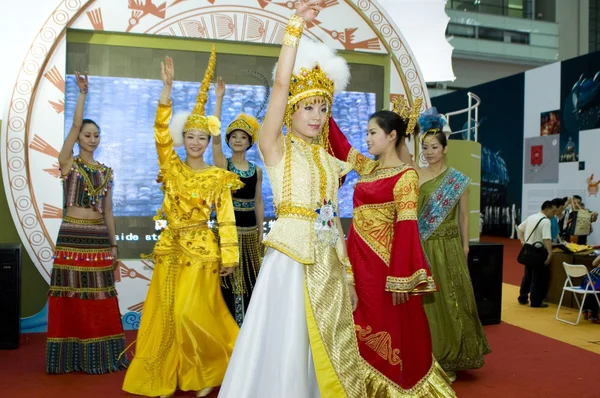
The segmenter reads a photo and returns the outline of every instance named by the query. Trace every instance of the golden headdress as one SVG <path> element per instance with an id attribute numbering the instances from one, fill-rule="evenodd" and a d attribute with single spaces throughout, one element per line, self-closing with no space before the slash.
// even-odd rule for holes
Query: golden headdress
<path id="1" fill-rule="evenodd" d="M 284 118 L 284 122 L 288 132 L 291 127 L 291 119 L 300 101 L 312 97 L 323 97 L 328 104 L 328 116 L 331 116 L 331 108 L 334 94 L 345 90 L 350 78 L 349 68 L 345 60 L 336 54 L 336 52 L 325 44 L 316 42 L 307 38 L 302 38 L 296 56 L 296 60 L 291 78 L 287 105 Z M 319 138 L 319 143 L 327 142 L 328 128 L 328 123 L 326 123 L 323 131 Z M 276 64 L 272 74 L 275 78 Z"/>
<path id="2" fill-rule="evenodd" d="M 250 146 L 257 141 L 258 134 L 260 127 L 260 123 L 255 117 L 245 113 L 241 113 L 229 124 L 226 130 L 226 136 L 228 142 L 229 136 L 232 132 L 236 130 L 240 130 L 248 134 L 251 140 Z"/>
<path id="3" fill-rule="evenodd" d="M 398 95 L 394 100 L 392 104 L 392 111 L 400 116 L 405 120 L 408 120 L 408 126 L 407 124 L 406 134 L 409 135 L 413 134 L 418 120 L 423 99 L 419 97 L 415 98 L 413 101 L 412 107 L 409 105 L 404 95 Z"/>
<path id="4" fill-rule="evenodd" d="M 213 45 L 207 68 L 203 79 L 201 83 L 194 108 L 191 113 L 185 112 L 178 113 L 173 117 L 173 121 L 170 130 L 171 135 L 175 146 L 179 146 L 183 145 L 183 133 L 190 131 L 199 131 L 207 133 L 213 136 L 219 136 L 221 124 L 218 118 L 211 116 L 205 116 L 205 108 L 208 98 L 208 93 L 213 76 L 216 64 L 216 46 Z"/>

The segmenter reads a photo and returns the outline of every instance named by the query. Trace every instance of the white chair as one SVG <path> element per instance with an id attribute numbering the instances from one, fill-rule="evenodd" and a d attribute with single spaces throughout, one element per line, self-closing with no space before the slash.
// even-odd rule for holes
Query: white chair
<path id="1" fill-rule="evenodd" d="M 556 319 L 563 322 L 573 325 L 577 325 L 579 323 L 583 309 L 583 303 L 585 302 L 586 296 L 592 294 L 594 296 L 600 307 L 600 301 L 599 297 L 600 291 L 594 290 L 594 285 L 589 281 L 584 289 L 579 286 L 575 286 L 573 283 L 571 278 L 576 278 L 586 276 L 588 281 L 592 280 L 586 266 L 582 265 L 573 265 L 563 262 L 563 266 L 567 276 L 558 306 L 556 314 Z M 572 293 L 578 306 L 579 310 L 578 316 L 576 322 L 572 322 L 564 319 L 559 318 L 559 313 L 566 290 L 567 291 Z M 577 298 L 577 294 L 582 294 L 583 297 L 581 304 Z"/>

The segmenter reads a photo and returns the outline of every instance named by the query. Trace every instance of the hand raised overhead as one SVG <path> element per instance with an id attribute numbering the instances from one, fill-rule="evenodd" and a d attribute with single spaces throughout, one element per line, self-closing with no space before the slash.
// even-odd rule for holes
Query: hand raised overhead
<path id="1" fill-rule="evenodd" d="M 314 20 L 318 15 L 323 8 L 324 0 L 298 0 L 296 3 L 296 15 L 301 18 L 306 22 L 310 22 Z"/>
<path id="2" fill-rule="evenodd" d="M 168 56 L 165 56 L 165 61 L 161 61 L 161 77 L 164 84 L 165 85 L 172 85 L 174 77 L 174 66 L 172 58 Z"/>

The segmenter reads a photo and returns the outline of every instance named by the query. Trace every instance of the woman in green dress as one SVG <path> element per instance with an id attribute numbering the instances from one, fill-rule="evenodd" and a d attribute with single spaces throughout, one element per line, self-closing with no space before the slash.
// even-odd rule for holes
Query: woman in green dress
<path id="1" fill-rule="evenodd" d="M 423 160 L 428 163 L 428 167 L 420 168 L 410 158 L 406 144 L 401 150 L 402 159 L 411 160 L 419 175 L 420 192 L 418 206 L 419 229 L 423 246 L 430 263 L 432 273 L 439 287 L 439 293 L 423 296 L 424 307 L 430 324 L 433 354 L 452 380 L 456 379 L 456 371 L 481 368 L 485 362 L 483 356 L 491 352 L 479 318 L 467 264 L 469 247 L 468 226 L 467 190 L 471 179 L 454 168 L 445 166 L 444 155 L 447 151 L 447 138 L 442 129 L 446 123 L 442 116 L 438 114 L 435 108 L 431 108 L 421 115 L 419 122 L 422 131 L 421 142 Z"/>

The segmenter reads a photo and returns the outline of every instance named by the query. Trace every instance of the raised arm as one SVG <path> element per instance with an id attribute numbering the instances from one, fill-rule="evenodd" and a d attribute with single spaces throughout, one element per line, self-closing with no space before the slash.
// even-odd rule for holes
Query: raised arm
<path id="1" fill-rule="evenodd" d="M 165 165 L 175 152 L 173 146 L 173 141 L 169 131 L 169 124 L 172 114 L 172 109 L 170 96 L 171 94 L 174 75 L 174 65 L 172 59 L 168 55 L 163 63 L 161 60 L 161 77 L 163 81 L 163 88 L 159 99 L 157 112 L 155 122 L 155 133 L 156 147 L 160 166 Z"/>
<path id="2" fill-rule="evenodd" d="M 258 241 L 260 245 L 262 243 L 263 235 L 264 211 L 264 205 L 262 191 L 262 170 L 256 165 L 257 181 L 255 191 L 255 214 L 258 230 Z"/>
<path id="3" fill-rule="evenodd" d="M 212 138 L 212 148 L 213 164 L 220 168 L 227 169 L 227 160 L 223 152 L 222 138 L 221 135 Z M 221 77 L 217 77 L 217 80 L 215 85 L 216 101 L 215 105 L 214 116 L 218 118 L 221 122 L 222 104 L 224 98 L 225 90 L 225 83 Z"/>
<path id="4" fill-rule="evenodd" d="M 265 117 L 260 131 L 258 143 L 266 166 L 276 166 L 281 160 L 283 153 L 281 129 L 287 104 L 291 76 L 296 58 L 297 48 L 306 22 L 312 21 L 322 9 L 321 4 L 323 0 L 298 0 L 296 4 L 296 12 L 290 19 L 287 26 L 278 60 L 277 68 L 269 102 Z"/>
<path id="5" fill-rule="evenodd" d="M 329 141 L 333 156 L 342 161 L 350 163 L 355 171 L 360 175 L 371 173 L 377 165 L 377 162 L 362 154 L 357 149 L 353 148 L 347 138 L 339 128 L 333 117 L 329 119 Z"/>
<path id="6" fill-rule="evenodd" d="M 86 71 L 82 77 L 79 72 L 75 71 L 76 82 L 80 92 L 74 113 L 72 126 L 67 137 L 64 142 L 58 156 L 59 165 L 63 175 L 66 175 L 72 166 L 73 158 L 73 149 L 82 127 L 83 117 L 86 98 L 88 91 L 88 76 Z"/>

